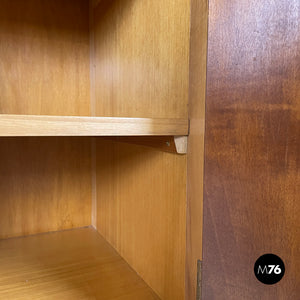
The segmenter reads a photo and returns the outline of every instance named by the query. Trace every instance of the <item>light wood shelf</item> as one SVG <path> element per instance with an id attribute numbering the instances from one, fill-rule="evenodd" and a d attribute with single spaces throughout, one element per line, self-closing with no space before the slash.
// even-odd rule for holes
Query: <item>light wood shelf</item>
<path id="1" fill-rule="evenodd" d="M 0 240 L 0 299 L 7 299 L 78 299 L 111 299 L 126 300 L 131 299 L 158 300 L 159 298 L 107 242 L 93 228 L 82 228 L 78 229 L 5 240 Z"/>
<path id="2" fill-rule="evenodd" d="M 0 114 L 0 136 L 88 136 L 183 136 L 188 134 L 188 119 L 177 119 L 133 118 L 98 117 L 59 116 L 29 115 L 16 115 Z"/>

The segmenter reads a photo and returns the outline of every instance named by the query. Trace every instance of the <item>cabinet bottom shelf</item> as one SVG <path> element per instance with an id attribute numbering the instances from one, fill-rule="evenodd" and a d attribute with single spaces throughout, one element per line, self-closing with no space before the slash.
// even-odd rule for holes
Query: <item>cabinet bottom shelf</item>
<path id="1" fill-rule="evenodd" d="M 66 300 L 86 299 L 145 300 L 159 299 L 156 295 L 115 250 L 93 228 L 82 228 L 72 230 L 4 240 L 0 240 L 0 299 L 62 299 Z"/>

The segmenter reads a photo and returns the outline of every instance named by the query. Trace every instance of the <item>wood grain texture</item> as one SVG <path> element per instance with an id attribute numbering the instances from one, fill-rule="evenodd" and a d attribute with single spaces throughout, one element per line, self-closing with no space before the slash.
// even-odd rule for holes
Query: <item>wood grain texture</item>
<path id="1" fill-rule="evenodd" d="M 86 138 L 0 138 L 0 238 L 4 238 L 65 229 L 91 225 L 91 164 L 90 139 Z"/>
<path id="2" fill-rule="evenodd" d="M 203 278 L 203 299 L 271 299 L 281 299 L 298 300 L 300 294 L 299 225 L 300 201 L 300 144 L 299 140 L 300 126 L 300 29 L 299 17 L 300 5 L 298 0 L 284 1 L 276 0 L 256 1 L 241 1 L 237 0 L 223 1 L 211 0 L 210 4 L 208 50 L 208 71 L 206 125 L 204 223 Z M 264 253 L 274 253 L 282 258 L 286 267 L 286 273 L 282 280 L 274 286 L 266 286 L 255 279 L 253 269 L 256 259 Z"/>
<path id="3" fill-rule="evenodd" d="M 186 136 L 147 136 L 131 137 L 133 136 L 124 137 L 120 136 L 122 137 L 109 137 L 106 139 L 132 144 L 141 145 L 157 149 L 158 150 L 168 152 L 170 153 L 185 154 L 187 153 L 187 143 L 188 137 Z"/>
<path id="4" fill-rule="evenodd" d="M 145 0 L 141 1 L 131 0 L 104 0 L 95 5 L 94 18 L 96 78 L 96 116 L 121 117 L 179 118 L 187 118 L 189 65 L 189 34 L 190 12 L 190 1 L 182 0 L 169 0 L 159 1 Z"/>
<path id="5" fill-rule="evenodd" d="M 87 0 L 53 0 L 49 1 L 39 0 L 0 0 L 0 7 L 0 113 L 13 114 L 76 115 L 90 115 L 90 86 L 89 31 L 89 5 Z"/>
<path id="6" fill-rule="evenodd" d="M 120 142 L 131 144 L 140 145 L 150 147 L 155 149 L 161 151 L 172 153 L 177 153 L 176 144 L 175 146 L 174 136 L 142 136 L 134 137 L 128 136 L 126 137 L 107 137 L 107 139 L 115 141 Z"/>
<path id="7" fill-rule="evenodd" d="M 109 141 L 97 140 L 97 186 L 98 230 L 116 249 L 121 255 L 137 272 L 154 291 L 164 300 L 184 300 L 185 268 L 186 194 L 186 156 L 156 151 L 146 147 Z"/>
<path id="8" fill-rule="evenodd" d="M 10 300 L 29 299 L 49 299 L 80 300 L 87 299 L 150 300 L 159 299 L 155 294 L 103 238 L 94 230 L 89 228 L 32 236 L 23 238 L 4 240 L 0 241 L 0 298 Z"/>
<path id="9" fill-rule="evenodd" d="M 190 133 L 188 139 L 187 172 L 187 218 L 186 273 L 186 300 L 196 300 L 197 280 L 197 260 L 202 260 L 202 242 L 203 220 L 203 179 L 204 157 L 204 137 L 205 115 L 206 77 L 207 51 L 207 32 L 208 10 L 208 0 L 192 0 L 191 5 L 191 26 L 190 67 L 189 113 L 190 125 Z"/>
<path id="10" fill-rule="evenodd" d="M 171 135 L 188 135 L 188 119 L 161 119 L 139 118 L 122 118 L 88 117 L 54 116 L 17 115 L 0 115 L 0 136 L 120 136 Z"/>
<path id="11" fill-rule="evenodd" d="M 96 113 L 96 92 L 95 88 L 96 84 L 95 69 L 95 43 L 94 36 L 95 38 L 94 31 L 94 15 L 93 11 L 94 11 L 95 0 L 89 0 L 89 17 L 90 49 L 90 100 L 91 116 L 95 117 Z M 94 228 L 98 227 L 97 226 L 97 203 L 96 172 L 96 142 L 94 138 L 91 141 L 91 159 L 92 163 L 91 165 L 92 187 L 92 208 L 91 217 L 92 215 L 91 223 Z"/>

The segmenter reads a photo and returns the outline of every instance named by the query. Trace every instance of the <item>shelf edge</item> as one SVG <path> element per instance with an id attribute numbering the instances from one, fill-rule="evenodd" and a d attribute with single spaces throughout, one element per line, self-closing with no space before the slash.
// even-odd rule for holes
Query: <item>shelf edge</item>
<path id="1" fill-rule="evenodd" d="M 173 136 L 188 135 L 188 119 L 175 119 L 127 118 L 95 117 L 63 116 L 21 115 L 12 115 L 0 114 L 0 137 L 27 136 Z"/>

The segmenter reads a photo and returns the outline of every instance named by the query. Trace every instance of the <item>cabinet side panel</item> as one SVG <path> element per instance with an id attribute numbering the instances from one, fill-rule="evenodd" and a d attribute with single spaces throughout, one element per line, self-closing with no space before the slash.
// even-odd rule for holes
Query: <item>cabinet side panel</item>
<path id="1" fill-rule="evenodd" d="M 299 258 L 300 240 L 299 236 L 300 186 L 300 26 L 299 20 L 300 2 L 296 0 L 285 1 L 277 0 L 254 1 L 226 0 L 210 0 L 209 16 L 208 55 L 205 150 L 204 238 L 203 251 L 203 299 L 215 299 L 250 300 L 254 299 L 277 300 L 285 299 L 298 300 L 300 293 L 300 262 Z M 281 257 L 285 264 L 286 269 L 283 279 L 275 285 L 267 286 L 257 280 L 253 271 L 255 261 L 264 253 L 273 253 Z"/>
<path id="2" fill-rule="evenodd" d="M 96 116 L 130 117 L 187 118 L 189 63 L 189 43 L 190 1 L 182 0 L 166 0 L 162 1 L 144 0 L 103 0 L 94 8 L 95 36 L 96 90 Z"/>
<path id="3" fill-rule="evenodd" d="M 117 250 L 157 294 L 164 300 L 184 300 L 186 216 L 186 155 L 182 156 L 153 150 L 146 147 L 115 142 L 98 140 L 97 145 L 97 229 Z"/>
<path id="4" fill-rule="evenodd" d="M 89 8 L 88 1 L 82 0 L 53 0 L 49 1 L 39 0 L 0 0 L 0 113 L 15 114 L 62 115 L 90 115 L 89 82 Z"/>
<path id="5" fill-rule="evenodd" d="M 187 229 L 186 290 L 186 300 L 192 300 L 196 299 L 197 282 L 197 261 L 202 259 L 202 241 L 203 219 L 203 179 L 204 157 L 204 137 L 205 115 L 206 77 L 207 47 L 207 32 L 208 4 L 208 0 L 192 0 L 191 15 L 191 38 L 190 61 L 190 82 L 189 105 L 190 133 L 188 140 L 188 156 L 187 164 L 188 168 L 187 187 Z"/>
<path id="6" fill-rule="evenodd" d="M 0 138 L 0 238 L 4 238 L 72 228 L 91 225 L 91 173 L 90 138 L 48 138 Z"/>

